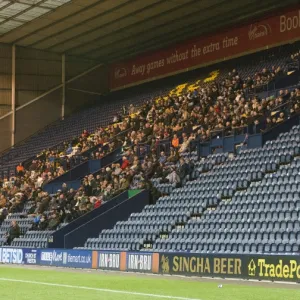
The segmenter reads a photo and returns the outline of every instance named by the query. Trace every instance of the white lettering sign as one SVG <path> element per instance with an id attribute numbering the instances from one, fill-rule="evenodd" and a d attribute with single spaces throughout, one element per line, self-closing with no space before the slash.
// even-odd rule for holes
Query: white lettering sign
<path id="1" fill-rule="evenodd" d="M 22 264 L 23 262 L 23 253 L 22 249 L 5 248 L 1 248 L 0 251 L 0 263 L 9 264 Z"/>
<path id="2" fill-rule="evenodd" d="M 128 259 L 128 269 L 133 270 L 151 271 L 152 269 L 152 256 L 150 255 L 138 255 L 140 254 L 135 255 L 133 254 L 129 254 Z"/>
<path id="3" fill-rule="evenodd" d="M 99 267 L 102 268 L 119 269 L 120 267 L 120 254 L 110 253 L 100 253 L 99 256 Z"/>

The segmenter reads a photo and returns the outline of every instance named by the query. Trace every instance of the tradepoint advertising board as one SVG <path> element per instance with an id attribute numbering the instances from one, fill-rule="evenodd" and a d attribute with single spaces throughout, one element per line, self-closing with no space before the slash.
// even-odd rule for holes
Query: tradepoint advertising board
<path id="1" fill-rule="evenodd" d="M 173 275 L 207 277 L 235 278 L 261 280 L 280 281 L 300 282 L 300 255 L 282 254 L 258 254 L 254 255 L 250 254 L 207 254 L 180 252 L 159 253 L 145 252 L 92 251 L 87 250 L 49 249 L 33 249 L 4 247 L 0 249 L 0 263 L 5 264 L 17 264 L 50 266 L 89 269 L 94 269 L 148 273 L 156 273 Z"/>

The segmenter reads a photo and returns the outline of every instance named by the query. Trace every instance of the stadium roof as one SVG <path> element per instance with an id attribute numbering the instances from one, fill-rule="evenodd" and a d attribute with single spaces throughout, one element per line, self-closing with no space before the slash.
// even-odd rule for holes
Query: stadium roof
<path id="1" fill-rule="evenodd" d="M 268 11 L 292 4 L 298 3 L 298 0 L 205 0 L 1 0 L 0 5 L 0 43 L 14 43 L 21 46 L 30 47 L 49 51 L 85 57 L 105 63 L 136 55 L 143 52 L 161 47 L 226 26 L 252 18 Z"/>

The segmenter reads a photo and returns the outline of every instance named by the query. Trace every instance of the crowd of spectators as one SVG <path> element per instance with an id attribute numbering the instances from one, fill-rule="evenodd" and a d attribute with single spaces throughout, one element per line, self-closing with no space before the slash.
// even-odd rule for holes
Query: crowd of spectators
<path id="1" fill-rule="evenodd" d="M 168 182 L 179 186 L 192 172 L 194 163 L 181 155 L 195 148 L 196 142 L 203 142 L 220 133 L 230 135 L 237 131 L 258 132 L 267 130 L 299 112 L 300 98 L 300 89 L 281 91 L 278 96 L 262 99 L 256 96 L 246 97 L 248 89 L 271 81 L 282 73 L 281 69 L 273 67 L 271 70 L 264 69 L 252 78 L 242 79 L 237 70 L 233 70 L 222 82 L 212 82 L 190 91 L 186 90 L 179 95 L 168 95 L 145 103 L 138 109 L 132 105 L 128 108 L 123 108 L 122 112 L 114 117 L 113 123 L 106 128 L 100 127 L 92 134 L 84 130 L 81 135 L 58 149 L 45 150 L 36 157 L 26 169 L 21 163 L 14 178 L 0 180 L 0 222 L 9 214 L 23 211 L 25 203 L 33 201 L 27 215 L 34 217 L 33 228 L 41 230 L 48 229 L 56 229 L 60 223 L 69 222 L 98 207 L 115 196 L 129 189 L 150 189 L 154 200 L 161 194 L 151 184 L 151 178 L 159 178 L 161 182 Z M 120 160 L 100 170 L 97 174 L 86 176 L 78 190 L 68 189 L 65 184 L 54 196 L 43 191 L 43 186 L 76 164 L 76 159 L 80 161 L 91 158 L 99 159 L 118 148 L 122 148 L 122 156 Z"/>
<path id="2" fill-rule="evenodd" d="M 268 70 L 267 68 L 264 68 L 262 71 L 255 74 L 254 79 L 253 85 L 251 86 L 252 88 L 260 86 L 262 86 L 275 82 L 275 80 L 283 76 L 284 73 L 280 67 L 277 67 L 277 69 L 274 65 L 271 69 L 272 70 Z"/>
<path id="3" fill-rule="evenodd" d="M 288 71 L 292 71 L 299 70 L 300 68 L 300 50 L 296 52 L 291 55 L 290 57 L 287 61 L 287 63 Z"/>
<path id="4" fill-rule="evenodd" d="M 291 58 L 291 61 L 295 61 L 299 62 L 300 60 L 300 50 L 292 54 L 290 58 Z"/>

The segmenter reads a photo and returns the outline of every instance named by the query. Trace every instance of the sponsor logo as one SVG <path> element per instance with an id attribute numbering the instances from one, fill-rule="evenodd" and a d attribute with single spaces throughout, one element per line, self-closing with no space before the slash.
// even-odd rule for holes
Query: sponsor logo
<path id="1" fill-rule="evenodd" d="M 0 249 L 0 263 L 9 264 L 21 264 L 24 262 L 23 259 L 23 250 L 21 249 L 7 248 L 4 248 Z"/>
<path id="2" fill-rule="evenodd" d="M 99 253 L 99 268 L 116 269 L 120 269 L 120 254 L 118 253 Z"/>
<path id="3" fill-rule="evenodd" d="M 256 265 L 253 259 L 252 259 L 249 264 L 248 267 L 248 275 L 251 276 L 255 276 L 256 274 Z"/>
<path id="4" fill-rule="evenodd" d="M 239 258 L 229 258 L 225 257 L 220 258 L 214 257 L 205 257 L 185 255 L 168 255 L 166 254 L 161 256 L 160 263 L 160 269 L 162 273 L 181 274 L 198 274 L 215 275 L 219 274 L 226 275 L 242 275 L 242 260 Z"/>
<path id="5" fill-rule="evenodd" d="M 62 262 L 63 260 L 63 252 L 56 252 L 54 249 L 52 252 L 46 251 L 42 251 L 41 254 L 41 261 L 45 262 L 49 262 L 51 266 L 54 263 L 58 262 Z"/>
<path id="6" fill-rule="evenodd" d="M 152 255 L 148 255 L 132 254 L 128 254 L 128 269 L 131 270 L 152 271 Z"/>
<path id="7" fill-rule="evenodd" d="M 161 268 L 163 273 L 169 273 L 170 271 L 169 259 L 168 257 L 163 255 L 161 259 Z"/>
<path id="8" fill-rule="evenodd" d="M 264 37 L 272 33 L 272 30 L 269 24 L 267 23 L 265 24 L 251 24 L 249 28 L 248 34 L 249 40 L 253 40 Z"/>
<path id="9" fill-rule="evenodd" d="M 272 261 L 269 263 L 267 258 L 261 259 L 257 259 L 255 262 L 253 258 L 248 265 L 248 275 L 252 277 L 268 278 L 281 279 L 300 279 L 300 265 L 297 261 L 292 259 L 288 260 L 279 259 L 275 262 L 273 257 L 269 259 Z"/>
<path id="10" fill-rule="evenodd" d="M 73 263 L 74 264 L 91 264 L 92 260 L 92 256 L 90 255 L 72 255 L 65 252 L 64 254 L 66 254 L 65 260 L 66 262 L 65 264 Z"/>
<path id="11" fill-rule="evenodd" d="M 36 250 L 32 250 L 32 252 L 26 253 L 25 254 L 25 264 L 36 264 L 37 262 L 36 263 L 37 259 L 37 255 Z"/>
<path id="12" fill-rule="evenodd" d="M 127 70 L 124 68 L 116 68 L 114 73 L 115 79 L 119 79 L 123 78 L 127 76 Z"/>
<path id="13" fill-rule="evenodd" d="M 92 262 L 92 258 L 91 254 L 80 255 L 80 253 L 75 251 L 59 251 L 53 250 L 52 252 L 48 251 L 42 251 L 41 254 L 41 260 L 42 262 L 46 262 L 51 265 L 62 265 L 66 266 L 70 265 L 82 265 L 86 266 Z"/>

